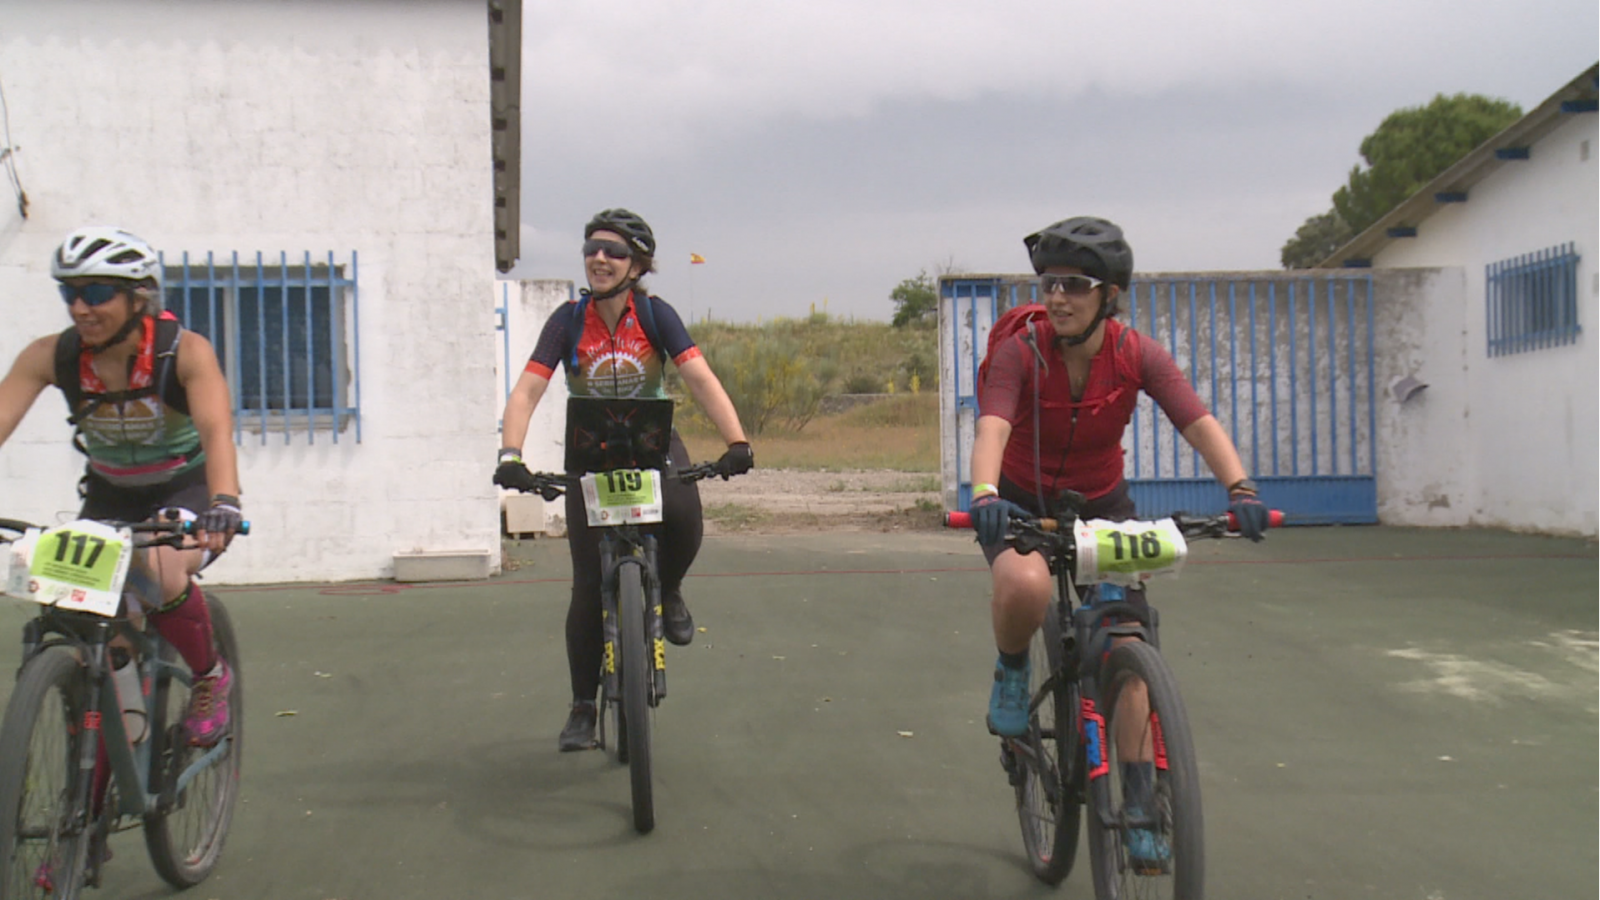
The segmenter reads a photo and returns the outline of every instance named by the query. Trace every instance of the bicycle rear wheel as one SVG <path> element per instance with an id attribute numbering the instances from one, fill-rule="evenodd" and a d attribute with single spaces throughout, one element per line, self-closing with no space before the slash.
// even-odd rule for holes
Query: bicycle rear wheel
<path id="1" fill-rule="evenodd" d="M 77 783 L 83 736 L 88 732 L 80 727 L 88 692 L 76 655 L 65 647 L 52 647 L 34 657 L 23 667 L 0 726 L 0 900 L 31 898 L 70 899 L 80 896 L 87 859 L 89 811 L 77 807 Z M 87 803 L 87 791 L 80 798 Z"/>
<path id="2" fill-rule="evenodd" d="M 1177 900 L 1200 900 L 1204 893 L 1203 819 L 1196 756 L 1186 714 L 1174 676 L 1157 650 L 1141 641 L 1116 647 L 1103 667 L 1101 692 L 1106 720 L 1109 810 L 1089 809 L 1089 844 L 1096 895 L 1101 900 L 1129 898 L 1173 898 Z M 1144 799 L 1129 797 L 1122 763 L 1154 757 L 1153 782 Z M 1147 690 L 1150 714 L 1130 724 L 1124 699 L 1142 683 Z M 1131 732 L 1125 742 L 1120 732 Z"/>
<path id="3" fill-rule="evenodd" d="M 642 579 L 639 565 L 625 564 L 618 569 L 618 605 L 619 609 L 618 638 L 621 648 L 622 720 L 618 726 L 619 754 L 625 746 L 630 773 L 634 826 L 639 833 L 647 833 L 654 828 L 653 791 L 651 768 L 651 730 L 649 694 L 652 671 L 647 646 Z"/>
<path id="4" fill-rule="evenodd" d="M 1030 646 L 1032 672 L 1030 729 L 1027 736 L 1014 743 L 1016 806 L 1025 847 L 1033 873 L 1046 884 L 1057 885 L 1073 867 L 1079 836 L 1081 797 L 1079 791 L 1081 749 L 1076 728 L 1078 687 L 1073 673 L 1065 671 L 1066 653 L 1058 608 L 1053 604 Z"/>
<path id="5" fill-rule="evenodd" d="M 207 596 L 216 651 L 233 672 L 228 698 L 231 728 L 219 746 L 220 754 L 194 776 L 181 791 L 175 788 L 179 777 L 191 765 L 202 758 L 211 750 L 189 746 L 182 723 L 189 693 L 181 682 L 172 679 L 152 692 L 151 740 L 158 742 L 152 748 L 152 788 L 161 798 L 156 811 L 144 817 L 144 834 L 150 858 L 160 876 L 175 887 L 186 888 L 205 880 L 216 866 L 225 842 L 239 792 L 243 739 L 242 665 L 235 631 L 225 606 L 213 596 Z"/>

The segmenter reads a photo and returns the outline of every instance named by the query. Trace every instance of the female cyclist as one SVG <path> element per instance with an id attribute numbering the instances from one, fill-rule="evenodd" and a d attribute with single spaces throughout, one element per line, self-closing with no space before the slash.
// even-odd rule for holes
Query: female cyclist
<path id="1" fill-rule="evenodd" d="M 561 307 L 546 322 L 528 364 L 508 398 L 502 419 L 502 447 L 493 481 L 504 488 L 532 489 L 532 477 L 520 456 L 530 418 L 544 394 L 558 364 L 566 363 L 568 391 L 574 396 L 665 398 L 665 363 L 670 358 L 694 398 L 729 447 L 719 461 L 725 475 L 741 474 L 753 467 L 753 454 L 731 400 L 673 309 L 665 302 L 649 295 L 640 279 L 653 269 L 656 242 L 650 227 L 639 216 L 620 208 L 600 211 L 584 228 L 583 259 L 588 286 L 579 302 Z M 595 747 L 596 707 L 603 644 L 599 563 L 599 530 L 589 528 L 579 491 L 566 494 L 566 519 L 574 582 L 565 630 L 573 704 L 557 744 L 563 752 Z M 680 586 L 700 547 L 703 532 L 699 488 L 669 479 L 662 484 L 663 520 L 658 532 L 664 630 L 668 640 L 679 646 L 691 643 L 695 628 Z M 674 430 L 669 457 L 677 468 L 691 463 L 681 439 Z M 582 309 L 583 320 L 576 323 L 575 310 Z"/>
<path id="2" fill-rule="evenodd" d="M 1268 517 L 1230 439 L 1160 344 L 1115 320 L 1121 295 L 1128 289 L 1133 269 L 1133 254 L 1119 227 L 1103 218 L 1077 217 L 1060 221 L 1023 239 L 1049 316 L 994 348 L 982 386 L 971 467 L 974 526 L 992 572 L 992 625 L 998 650 L 988 716 L 989 728 L 1004 737 L 1025 734 L 1029 716 L 1029 644 L 1046 613 L 1054 582 L 1040 554 L 1020 554 L 1003 543 L 1010 517 L 1047 515 L 1047 499 L 1070 489 L 1088 500 L 1081 516 L 1119 521 L 1136 517 L 1125 479 L 1121 441 L 1141 389 L 1151 396 L 1228 491 L 1244 536 L 1259 541 Z M 1143 685 L 1122 695 L 1129 705 L 1115 718 L 1134 727 L 1148 715 Z M 1153 831 L 1129 836 L 1131 854 L 1160 860 L 1167 851 Z M 1151 784 L 1153 763 L 1128 763 L 1122 779 L 1136 795 Z M 1142 588 L 1128 589 L 1124 599 L 1142 607 L 1146 602 Z M 1098 596 L 1108 599 L 1121 588 L 1101 585 Z M 1139 742 L 1138 734 L 1118 735 L 1127 747 Z M 1153 760 L 1153 750 L 1146 745 L 1142 759 Z"/>
<path id="3" fill-rule="evenodd" d="M 158 255 L 144 240 L 117 228 L 85 227 L 71 233 L 55 252 L 51 269 L 74 325 L 62 332 L 38 338 L 23 349 L 0 385 L 0 446 L 8 439 L 44 388 L 54 384 L 68 397 L 75 446 L 88 456 L 86 473 L 80 484 L 81 517 L 134 522 L 169 514 L 195 519 L 199 535 L 195 549 L 153 548 L 150 564 L 160 578 L 159 605 L 148 611 L 150 621 L 196 675 L 184 724 L 193 744 L 210 747 L 229 731 L 231 671 L 214 652 L 209 609 L 194 575 L 224 550 L 242 522 L 229 390 L 210 341 L 182 327 L 163 309 Z"/>

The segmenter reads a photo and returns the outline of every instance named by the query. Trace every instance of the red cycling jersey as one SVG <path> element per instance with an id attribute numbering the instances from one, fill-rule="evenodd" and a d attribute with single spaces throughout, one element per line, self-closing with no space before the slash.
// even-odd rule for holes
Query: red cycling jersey
<path id="1" fill-rule="evenodd" d="M 1093 358 L 1081 399 L 1073 400 L 1067 367 L 1056 347 L 1054 331 L 1047 318 L 1034 324 L 1034 335 L 1046 365 L 1039 398 L 1040 456 L 1038 466 L 1044 485 L 1035 483 L 1033 374 L 1037 368 L 1036 356 L 1021 332 L 996 347 L 978 398 L 980 416 L 999 416 L 1013 427 L 1002 458 L 1002 475 L 1020 487 L 1050 496 L 1069 488 L 1092 500 L 1110 493 L 1125 477 L 1122 438 L 1134 411 L 1139 389 L 1150 395 L 1180 432 L 1209 412 L 1168 353 L 1158 342 L 1113 319 L 1104 320 L 1104 342 Z"/>

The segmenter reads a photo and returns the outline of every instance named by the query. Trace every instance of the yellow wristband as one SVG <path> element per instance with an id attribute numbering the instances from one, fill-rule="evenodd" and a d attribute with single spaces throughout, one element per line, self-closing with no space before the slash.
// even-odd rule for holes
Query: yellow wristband
<path id="1" fill-rule="evenodd" d="M 998 489 L 994 484 L 980 483 L 972 484 L 972 494 L 975 499 L 981 495 L 986 495 L 991 494 L 998 495 Z"/>

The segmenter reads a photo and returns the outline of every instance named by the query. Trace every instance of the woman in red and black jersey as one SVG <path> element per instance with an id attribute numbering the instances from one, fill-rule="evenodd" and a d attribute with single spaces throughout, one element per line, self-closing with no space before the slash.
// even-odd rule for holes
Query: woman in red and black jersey
<path id="1" fill-rule="evenodd" d="M 588 287 L 579 301 L 561 307 L 547 321 L 529 361 L 507 401 L 503 417 L 502 448 L 494 483 L 513 489 L 532 490 L 532 477 L 519 455 L 531 417 L 558 365 L 566 364 L 568 391 L 575 396 L 665 398 L 664 369 L 669 358 L 694 398 L 729 447 L 719 462 L 725 474 L 741 474 L 753 467 L 753 455 L 732 402 L 673 308 L 645 291 L 639 279 L 652 270 L 656 241 L 647 222 L 625 209 L 608 209 L 596 215 L 585 227 L 583 254 Z M 596 701 L 603 644 L 599 565 L 599 530 L 589 528 L 580 492 L 567 492 L 567 526 L 574 581 L 565 631 L 574 704 L 558 740 L 561 751 L 583 750 L 595 746 Z M 681 594 L 681 583 L 700 547 L 703 528 L 698 488 L 669 478 L 662 483 L 663 521 L 659 534 L 658 557 L 665 635 L 674 645 L 691 643 L 695 626 Z M 669 457 L 679 467 L 691 463 L 685 447 L 674 430 Z"/>
<path id="2" fill-rule="evenodd" d="M 1115 320 L 1121 295 L 1130 287 L 1133 254 L 1119 227 L 1101 218 L 1079 217 L 1058 222 L 1024 239 L 1048 315 L 1017 336 L 994 347 L 979 395 L 979 411 L 971 467 L 973 488 L 972 517 L 993 577 L 992 621 L 998 653 L 989 711 L 989 726 L 1000 735 L 1017 736 L 1027 731 L 1029 698 L 1028 647 L 1047 610 L 1054 582 L 1040 554 L 1020 554 L 1003 543 L 1008 519 L 1014 515 L 1045 516 L 1047 500 L 1068 489 L 1086 497 L 1083 518 L 1132 519 L 1136 513 L 1123 474 L 1122 439 L 1141 389 L 1152 397 L 1230 493 L 1230 505 L 1246 537 L 1260 541 L 1268 516 L 1231 440 L 1160 344 Z M 1124 772 L 1124 784 L 1148 784 L 1147 772 Z M 1144 604 L 1143 588 L 1126 591 L 1127 601 Z M 1134 708 L 1118 720 L 1138 722 L 1144 715 Z M 1123 590 L 1102 584 L 1101 597 Z M 1162 848 L 1153 845 L 1145 849 L 1159 857 Z"/>

